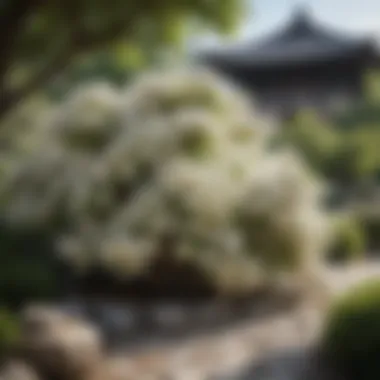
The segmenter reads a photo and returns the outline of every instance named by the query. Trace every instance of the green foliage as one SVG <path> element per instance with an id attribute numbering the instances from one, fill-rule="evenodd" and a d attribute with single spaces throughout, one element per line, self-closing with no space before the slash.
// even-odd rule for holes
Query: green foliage
<path id="1" fill-rule="evenodd" d="M 12 313 L 6 308 L 0 308 L 0 358 L 7 354 L 17 343 L 20 337 L 20 327 L 18 319 L 16 315 Z"/>
<path id="2" fill-rule="evenodd" d="M 370 70 L 364 77 L 363 83 L 364 91 L 364 99 L 343 112 L 337 115 L 335 122 L 338 128 L 345 130 L 359 130 L 364 126 L 374 129 L 379 129 L 380 121 L 380 74 L 379 70 Z"/>
<path id="3" fill-rule="evenodd" d="M 377 253 L 380 248 L 380 218 L 377 212 L 370 213 L 364 212 L 359 212 L 357 218 L 360 223 L 362 227 L 366 232 L 367 240 L 367 248 L 369 251 L 369 253 Z"/>
<path id="4" fill-rule="evenodd" d="M 380 73 L 378 69 L 376 70 L 370 70 L 367 74 L 365 78 L 365 82 L 366 98 L 368 104 L 373 105 L 375 104 L 379 105 L 380 99 Z"/>
<path id="5" fill-rule="evenodd" d="M 366 240 L 365 231 L 362 224 L 357 220 L 351 217 L 351 218 L 346 217 L 335 222 L 333 234 L 334 234 L 332 244 L 329 250 L 328 256 L 328 260 L 334 262 L 344 263 L 361 258 L 363 255 L 366 248 Z"/>
<path id="6" fill-rule="evenodd" d="M 0 231 L 0 298 L 5 305 L 16 308 L 30 300 L 37 301 L 49 300 L 61 295 L 63 288 L 63 277 L 58 262 L 51 253 L 54 248 L 51 240 L 54 233 L 47 231 L 30 231 L 13 230 L 3 226 Z"/>
<path id="7" fill-rule="evenodd" d="M 5 96 L 0 109 L 0 116 L 14 106 L 20 99 L 48 83 L 50 79 L 71 65 L 70 74 L 83 79 L 87 74 L 83 70 L 91 70 L 93 76 L 104 75 L 118 82 L 125 79 L 123 71 L 131 69 L 140 63 L 160 60 L 171 48 L 181 46 L 185 38 L 201 27 L 208 27 L 222 33 L 229 33 L 245 13 L 248 2 L 244 0 L 226 0 L 222 2 L 214 0 L 70 0 L 64 2 L 56 0 L 41 3 L 32 1 L 16 0 L 3 0 L 0 21 L 1 29 L 0 48 L 2 59 L 0 66 L 1 93 Z M 78 58 L 85 58 L 85 63 L 70 65 Z"/>
<path id="8" fill-rule="evenodd" d="M 117 86 L 122 86 L 134 75 L 137 69 L 133 63 L 133 51 L 126 52 L 128 61 L 120 56 L 120 52 L 110 53 L 99 53 L 90 55 L 74 63 L 56 80 L 48 86 L 48 93 L 53 99 L 62 100 L 67 93 L 72 89 L 80 85 L 85 85 L 93 81 L 106 81 Z M 139 64 L 144 65 L 141 61 Z"/>
<path id="9" fill-rule="evenodd" d="M 353 380 L 365 379 L 368 380 L 377 380 L 380 376 L 380 363 L 379 359 L 380 345 L 380 280 L 373 280 L 368 283 L 363 284 L 351 291 L 335 304 L 328 316 L 326 325 L 322 341 L 323 348 L 332 365 L 348 379 Z"/>
<path id="10" fill-rule="evenodd" d="M 362 126 L 362 128 L 355 131 L 340 132 L 342 141 L 340 149 L 336 153 L 336 155 L 330 166 L 329 175 L 336 180 L 344 184 L 352 185 L 359 184 L 367 180 L 376 178 L 380 169 L 380 154 L 378 148 L 380 141 L 380 130 L 375 130 Z"/>
<path id="11" fill-rule="evenodd" d="M 371 250 L 378 251 L 380 248 L 380 220 L 379 216 L 375 216 L 377 217 L 368 218 L 364 219 L 363 223 L 364 223 L 367 233 L 369 237 L 369 242 Z"/>
<path id="12" fill-rule="evenodd" d="M 380 129 L 368 124 L 362 124 L 358 125 L 356 121 L 352 121 L 356 128 L 340 128 L 338 124 L 330 124 L 310 112 L 302 112 L 293 120 L 283 127 L 285 130 L 281 137 L 283 143 L 289 143 L 300 151 L 307 161 L 318 174 L 328 179 L 331 184 L 346 188 L 348 190 L 356 188 L 366 181 L 377 179 L 380 171 L 380 155 L 378 147 L 380 142 Z"/>
<path id="13" fill-rule="evenodd" d="M 326 171 L 335 157 L 336 152 L 339 148 L 339 136 L 333 127 L 314 113 L 310 111 L 302 111 L 290 122 L 284 126 L 284 130 L 282 138 L 284 142 L 289 143 L 296 147 L 306 159 L 316 172 L 322 174 L 326 174 Z"/>
<path id="14" fill-rule="evenodd" d="M 356 202 L 363 204 L 370 203 L 370 212 L 360 212 L 355 217 L 355 221 L 346 221 L 338 223 L 336 237 L 328 254 L 328 258 L 334 261 L 346 261 L 358 256 L 365 251 L 377 252 L 380 247 L 379 213 L 374 212 L 374 206 L 369 198 L 374 196 L 368 194 L 368 190 L 375 191 L 380 178 L 380 128 L 380 114 L 365 113 L 364 106 L 369 110 L 380 107 L 373 99 L 373 103 L 366 103 L 362 106 L 363 112 L 354 114 L 358 109 L 353 109 L 345 114 L 346 119 L 342 118 L 330 124 L 309 112 L 302 112 L 286 126 L 280 137 L 283 144 L 287 143 L 297 148 L 320 177 L 327 179 L 331 189 L 331 195 L 328 200 L 331 208 L 341 207 L 350 208 L 355 207 Z"/>
<path id="15" fill-rule="evenodd" d="M 344 114 L 338 115 L 335 122 L 338 128 L 342 130 L 356 130 L 360 129 L 363 125 L 367 125 L 373 129 L 378 129 L 380 121 L 380 106 L 379 102 L 363 102 L 347 110 Z"/>

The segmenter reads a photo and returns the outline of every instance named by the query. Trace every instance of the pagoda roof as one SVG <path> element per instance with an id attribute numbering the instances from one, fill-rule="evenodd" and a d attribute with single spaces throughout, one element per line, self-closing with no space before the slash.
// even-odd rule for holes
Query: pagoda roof
<path id="1" fill-rule="evenodd" d="M 373 39 L 367 38 L 354 38 L 332 30 L 316 22 L 306 10 L 299 10 L 286 26 L 255 43 L 247 43 L 231 47 L 218 52 L 216 51 L 207 53 L 204 57 L 209 63 L 216 63 L 238 65 L 247 65 L 251 67 L 276 67 L 286 65 L 295 65 L 354 56 L 360 53 L 367 52 L 371 54 L 376 54 L 376 46 Z"/>

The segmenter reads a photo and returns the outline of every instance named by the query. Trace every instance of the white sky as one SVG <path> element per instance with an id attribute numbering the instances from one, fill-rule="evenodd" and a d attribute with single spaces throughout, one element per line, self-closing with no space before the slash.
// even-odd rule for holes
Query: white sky
<path id="1" fill-rule="evenodd" d="M 252 1 L 251 11 L 243 21 L 241 29 L 238 35 L 238 39 L 256 38 L 279 27 L 289 19 L 296 8 L 300 6 L 305 6 L 309 8 L 313 16 L 318 20 L 336 29 L 359 35 L 364 34 L 375 35 L 380 42 L 380 0 L 247 0 Z M 220 41 L 218 37 L 210 35 L 194 42 L 195 46 L 199 47 L 219 45 Z"/>

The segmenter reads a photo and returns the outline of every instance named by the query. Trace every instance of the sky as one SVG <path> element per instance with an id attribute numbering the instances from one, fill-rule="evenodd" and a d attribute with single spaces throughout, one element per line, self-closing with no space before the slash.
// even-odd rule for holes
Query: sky
<path id="1" fill-rule="evenodd" d="M 270 32 L 286 23 L 296 9 L 301 6 L 306 7 L 317 20 L 325 24 L 341 31 L 356 35 L 370 34 L 376 36 L 380 42 L 380 0 L 252 0 L 252 8 L 243 21 L 242 26 L 239 31 L 237 38 L 241 40 L 248 39 L 256 39 L 268 32 Z M 217 46 L 221 43 L 218 37 L 214 36 L 208 36 L 197 42 L 201 48 L 212 46 Z"/>

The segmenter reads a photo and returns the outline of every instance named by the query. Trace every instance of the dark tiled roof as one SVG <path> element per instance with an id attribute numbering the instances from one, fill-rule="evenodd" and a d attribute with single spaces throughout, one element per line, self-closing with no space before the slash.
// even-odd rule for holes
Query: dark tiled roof
<path id="1" fill-rule="evenodd" d="M 253 66 L 276 66 L 286 64 L 293 64 L 306 63 L 312 61 L 324 60 L 348 56 L 367 50 L 375 49 L 375 46 L 370 39 L 362 39 L 350 38 L 339 33 L 333 32 L 324 27 L 319 25 L 305 13 L 299 13 L 285 28 L 254 44 L 246 44 L 230 48 L 220 52 L 216 52 L 205 55 L 206 61 L 230 64 L 243 64 Z"/>

